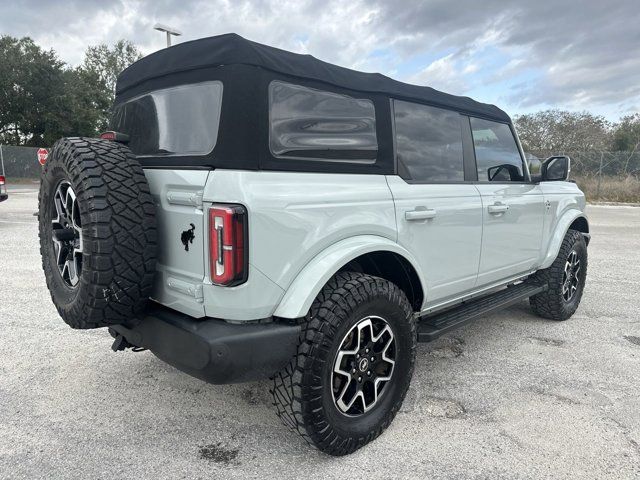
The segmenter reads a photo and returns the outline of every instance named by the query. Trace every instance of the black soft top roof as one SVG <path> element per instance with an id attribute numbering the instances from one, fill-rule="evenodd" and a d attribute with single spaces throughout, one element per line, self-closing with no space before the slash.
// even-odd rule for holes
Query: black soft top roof
<path id="1" fill-rule="evenodd" d="M 496 106 L 478 102 L 468 97 L 451 95 L 428 87 L 413 85 L 397 81 L 378 73 L 365 73 L 341 67 L 319 60 L 312 56 L 294 53 L 250 41 L 236 34 L 231 33 L 182 43 L 159 51 L 143 58 L 123 71 L 118 78 L 116 91 L 118 95 L 148 80 L 178 73 L 219 66 L 237 64 L 254 66 L 290 76 L 327 83 L 345 89 L 387 95 L 391 97 L 410 99 L 504 122 L 510 122 L 509 116 Z"/>

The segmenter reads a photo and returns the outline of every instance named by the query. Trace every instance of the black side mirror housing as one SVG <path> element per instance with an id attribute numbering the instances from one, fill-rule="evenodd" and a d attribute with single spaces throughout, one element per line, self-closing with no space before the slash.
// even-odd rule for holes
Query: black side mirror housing
<path id="1" fill-rule="evenodd" d="M 567 181 L 570 173 L 570 158 L 567 156 L 561 155 L 563 156 L 552 156 L 546 159 L 542 164 L 540 174 L 540 181 Z"/>

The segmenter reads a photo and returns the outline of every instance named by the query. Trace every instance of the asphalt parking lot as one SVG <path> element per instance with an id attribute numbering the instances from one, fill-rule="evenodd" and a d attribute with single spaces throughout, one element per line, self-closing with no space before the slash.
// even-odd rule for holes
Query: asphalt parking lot
<path id="1" fill-rule="evenodd" d="M 0 204 L 0 478 L 412 478 L 640 478 L 640 208 L 589 206 L 592 231 L 587 287 L 579 310 L 569 322 L 553 323 L 533 316 L 524 302 L 419 348 L 413 383 L 403 408 L 392 425 L 378 440 L 347 458 L 332 458 L 316 452 L 280 424 L 271 406 L 267 382 L 226 386 L 211 386 L 165 365 L 150 353 L 112 352 L 107 330 L 73 331 L 62 322 L 51 302 L 41 269 L 35 216 L 37 193 L 25 188 L 10 192 L 9 200 Z"/>

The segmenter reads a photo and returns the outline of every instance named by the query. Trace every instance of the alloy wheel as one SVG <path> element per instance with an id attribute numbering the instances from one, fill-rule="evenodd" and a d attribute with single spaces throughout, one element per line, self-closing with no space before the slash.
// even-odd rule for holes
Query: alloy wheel
<path id="1" fill-rule="evenodd" d="M 394 370 L 396 354 L 396 344 L 394 335 L 386 320 L 377 316 L 368 316 L 358 321 L 344 337 L 336 354 L 332 371 L 331 381 L 332 393 L 335 406 L 343 414 L 349 416 L 359 416 L 371 410 L 379 401 L 387 389 Z"/>
<path id="2" fill-rule="evenodd" d="M 71 288 L 76 287 L 79 282 L 82 269 L 82 228 L 77 198 L 75 192 L 68 181 L 63 181 L 58 184 L 53 197 L 52 228 L 52 238 L 58 270 L 65 284 Z"/>
<path id="3" fill-rule="evenodd" d="M 578 288 L 580 280 L 579 276 L 581 269 L 580 260 L 576 251 L 572 250 L 568 256 L 564 269 L 562 283 L 562 294 L 565 302 L 569 302 L 573 297 Z"/>

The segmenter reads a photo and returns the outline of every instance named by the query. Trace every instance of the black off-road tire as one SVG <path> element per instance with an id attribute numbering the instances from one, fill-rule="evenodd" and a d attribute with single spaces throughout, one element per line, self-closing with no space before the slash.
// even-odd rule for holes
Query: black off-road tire
<path id="1" fill-rule="evenodd" d="M 536 273 L 537 278 L 548 285 L 548 289 L 530 298 L 530 304 L 533 311 L 541 317 L 557 321 L 563 321 L 569 319 L 575 312 L 579 305 L 583 292 L 586 280 L 588 259 L 587 254 L 587 247 L 584 236 L 578 231 L 569 229 L 566 234 L 558 254 L 552 265 L 548 268 Z M 567 260 L 572 252 L 576 253 L 580 263 L 579 279 L 577 289 L 571 298 L 567 301 L 563 296 L 562 288 Z"/>
<path id="2" fill-rule="evenodd" d="M 411 306 L 404 293 L 395 284 L 380 278 L 360 273 L 342 272 L 333 277 L 315 300 L 302 326 L 297 354 L 288 366 L 274 377 L 272 393 L 277 412 L 283 423 L 298 433 L 311 445 L 328 454 L 337 456 L 350 454 L 378 437 L 389 425 L 400 408 L 406 394 L 413 373 L 416 344 L 416 326 Z M 376 315 L 386 319 L 397 340 L 396 362 L 391 380 L 375 405 L 365 413 L 354 417 L 346 416 L 339 411 L 333 399 L 331 380 L 331 374 L 336 353 L 345 334 L 365 316 Z"/>
<path id="3" fill-rule="evenodd" d="M 63 320 L 73 328 L 85 329 L 127 323 L 143 311 L 152 289 L 157 250 L 155 206 L 141 166 L 129 149 L 118 143 L 92 138 L 65 138 L 57 141 L 43 169 L 39 194 L 39 227 L 40 249 L 46 281 L 54 304 Z M 81 223 L 81 252 L 77 254 L 82 263 L 74 285 L 69 285 L 59 271 L 53 239 L 52 220 L 59 217 L 52 199 L 60 185 L 70 186 L 74 193 Z"/>

